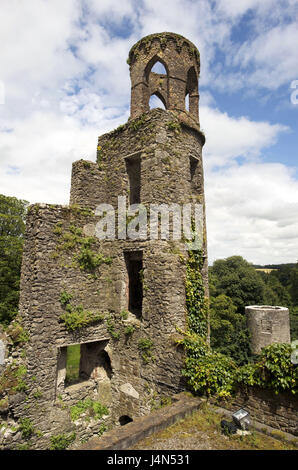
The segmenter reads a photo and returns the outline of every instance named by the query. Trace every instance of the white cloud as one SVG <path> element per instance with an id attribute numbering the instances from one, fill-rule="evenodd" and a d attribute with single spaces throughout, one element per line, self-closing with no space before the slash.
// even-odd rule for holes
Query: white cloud
<path id="1" fill-rule="evenodd" d="M 171 31 L 184 35 L 199 47 L 202 63 L 200 84 L 204 86 L 200 110 L 201 123 L 207 135 L 204 157 L 208 218 L 209 251 L 212 259 L 238 253 L 256 262 L 292 261 L 297 251 L 297 181 L 286 166 L 279 164 L 264 164 L 261 158 L 288 127 L 280 123 L 273 123 L 270 116 L 262 121 L 257 121 L 247 116 L 236 118 L 216 108 L 216 100 L 211 91 L 246 89 L 273 90 L 298 77 L 296 46 L 297 40 L 297 0 L 283 0 L 277 3 L 273 0 L 236 0 L 218 0 L 211 2 L 204 0 L 166 0 L 159 2 L 152 0 L 87 0 L 50 0 L 1 0 L 0 37 L 2 48 L 0 52 L 1 73 L 0 80 L 5 86 L 5 105 L 0 105 L 0 192 L 35 202 L 68 203 L 72 162 L 80 158 L 95 159 L 97 136 L 127 121 L 129 110 L 130 80 L 126 60 L 130 47 L 143 36 L 154 32 Z M 237 42 L 233 36 L 234 29 L 248 11 L 252 12 L 249 25 L 251 33 L 243 43 Z"/>
<path id="2" fill-rule="evenodd" d="M 56 93 L 63 81 L 72 76 L 83 71 L 82 65 L 73 55 L 69 47 L 71 41 L 76 35 L 76 23 L 79 17 L 80 10 L 78 1 L 66 0 L 62 2 L 55 0 L 48 2 L 37 0 L 32 0 L 28 2 L 21 2 L 17 0 L 1 1 L 0 32 L 0 41 L 3 46 L 0 53 L 1 73 L 1 78 L 4 82 L 6 87 L 6 104 L 15 112 L 16 107 L 21 114 L 23 106 L 30 107 L 32 96 L 41 90 L 45 93 L 51 90 L 52 94 Z"/>
<path id="3" fill-rule="evenodd" d="M 256 122 L 251 120 L 246 117 L 235 118 L 230 116 L 226 113 L 221 112 L 217 109 L 204 106 L 200 108 L 200 119 L 202 124 L 202 128 L 206 130 L 206 145 L 204 149 L 204 153 L 205 157 L 204 161 L 206 168 L 211 168 L 215 166 L 224 166 L 231 163 L 235 158 L 242 157 L 249 159 L 258 157 L 264 148 L 273 145 L 276 141 L 280 133 L 286 131 L 287 127 L 280 124 L 271 124 L 268 122 Z"/>
<path id="4" fill-rule="evenodd" d="M 205 172 L 205 184 L 207 207 L 207 228 L 210 263 L 216 259 L 238 254 L 255 263 L 268 263 L 291 262 L 298 249 L 298 182 L 294 177 L 294 171 L 280 163 L 262 163 L 261 156 L 265 149 L 273 145 L 281 132 L 287 131 L 286 126 L 264 122 L 256 122 L 245 117 L 235 118 L 210 107 L 203 107 L 201 111 L 201 119 L 206 127 L 207 141 L 203 151 L 203 157 Z M 239 164 L 238 157 L 244 157 L 244 163 Z"/>
<path id="5" fill-rule="evenodd" d="M 290 84 L 291 80 L 298 77 L 298 68 L 297 53 L 296 48 L 292 46 L 298 42 L 298 21 L 295 23 L 277 26 L 265 32 L 252 41 L 247 42 L 242 45 L 234 56 L 234 65 L 239 65 L 244 69 L 252 64 L 254 71 L 244 78 L 248 85 L 257 85 L 264 88 L 275 89 L 284 84 Z"/>
<path id="6" fill-rule="evenodd" d="M 120 124 L 121 120 L 117 118 L 108 120 L 101 112 L 95 112 L 87 101 L 87 117 L 88 121 L 86 126 L 82 126 L 82 117 L 85 113 L 83 105 L 79 119 L 76 115 L 79 111 L 75 112 L 73 117 L 51 112 L 37 112 L 24 121 L 15 122 L 15 127 L 13 131 L 0 133 L 0 151 L 1 155 L 0 178 L 0 192 L 5 194 L 34 202 L 63 203 L 68 203 L 69 197 L 71 170 L 72 162 L 82 158 L 95 161 L 98 134 L 104 133 Z M 90 114 L 92 117 L 92 121 L 90 124 Z"/>
<path id="7" fill-rule="evenodd" d="M 281 164 L 257 163 L 248 163 L 242 166 L 236 165 L 230 168 L 211 172 L 206 176 L 207 224 L 210 261 L 220 258 L 224 258 L 235 254 L 239 254 L 251 262 L 264 264 L 269 263 L 291 262 L 295 260 L 298 249 L 298 221 L 297 217 L 298 209 L 298 181 L 294 179 L 290 169 Z"/>

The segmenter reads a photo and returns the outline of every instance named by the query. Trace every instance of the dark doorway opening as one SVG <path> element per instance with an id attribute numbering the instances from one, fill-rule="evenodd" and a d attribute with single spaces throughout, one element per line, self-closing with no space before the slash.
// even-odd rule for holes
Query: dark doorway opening
<path id="1" fill-rule="evenodd" d="M 134 314 L 138 317 L 141 317 L 142 313 L 143 293 L 143 257 L 141 251 L 137 251 L 133 252 L 126 252 L 125 257 L 128 279 L 128 310 Z"/>

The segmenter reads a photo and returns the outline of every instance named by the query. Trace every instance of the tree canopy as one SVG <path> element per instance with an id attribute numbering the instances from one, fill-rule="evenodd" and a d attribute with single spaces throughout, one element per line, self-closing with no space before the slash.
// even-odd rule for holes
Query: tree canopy
<path id="1" fill-rule="evenodd" d="M 288 307 L 290 311 L 291 339 L 294 340 L 298 338 L 298 265 L 285 265 L 269 273 L 265 273 L 261 271 L 256 271 L 255 267 L 240 256 L 232 256 L 225 259 L 216 260 L 209 270 L 210 304 L 210 314 L 211 346 L 219 352 L 230 356 L 240 365 L 247 361 L 250 354 L 249 345 L 249 333 L 246 326 L 245 306 L 259 304 L 276 305 Z"/>
<path id="2" fill-rule="evenodd" d="M 21 265 L 23 246 L 23 240 L 25 229 L 25 221 L 27 201 L 17 199 L 17 198 L 0 195 L 0 323 L 7 325 L 16 315 L 18 310 L 19 296 L 19 289 Z"/>

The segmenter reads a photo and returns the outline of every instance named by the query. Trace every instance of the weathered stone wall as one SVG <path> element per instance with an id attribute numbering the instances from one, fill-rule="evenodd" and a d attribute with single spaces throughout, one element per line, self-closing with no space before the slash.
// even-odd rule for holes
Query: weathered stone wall
<path id="1" fill-rule="evenodd" d="M 175 327 L 184 328 L 185 310 L 183 264 L 176 253 L 171 253 L 168 243 L 160 242 L 153 248 L 148 242 L 134 244 L 133 249 L 143 250 L 144 261 L 144 284 L 147 290 L 144 298 L 142 322 L 138 320 L 131 314 L 123 321 L 119 313 L 127 307 L 126 285 L 127 277 L 124 256 L 124 248 L 132 248 L 124 243 L 99 243 L 93 250 L 113 260 L 109 265 L 102 264 L 97 272 L 97 277 L 78 268 L 73 262 L 81 249 L 75 246 L 69 250 L 62 245 L 72 240 L 69 229 L 75 227 L 83 229 L 94 225 L 94 215 L 85 215 L 82 210 L 63 207 L 33 206 L 27 221 L 27 240 L 24 257 L 20 314 L 23 326 L 29 333 L 30 339 L 25 348 L 26 357 L 23 361 L 27 368 L 26 381 L 27 391 L 13 396 L 13 415 L 15 419 L 27 417 L 31 420 L 37 430 L 44 435 L 38 439 L 38 449 L 48 445 L 50 436 L 75 429 L 79 438 L 83 439 L 96 433 L 101 423 L 96 423 L 87 430 L 82 426 L 76 428 L 69 418 L 69 407 L 88 396 L 108 406 L 110 414 L 106 424 L 116 424 L 121 415 L 137 416 L 150 411 L 150 398 L 156 389 L 163 389 L 170 393 L 179 389 L 183 357 L 176 350 L 174 342 Z M 102 341 L 111 362 L 112 374 L 111 379 L 99 377 L 90 379 L 66 388 L 59 374 L 59 359 L 62 348 L 72 344 L 83 344 Z M 69 331 L 59 319 L 65 311 L 60 301 L 61 293 L 66 291 L 72 295 L 71 305 L 82 305 L 84 309 L 104 316 L 103 320 L 77 330 Z M 139 340 L 149 338 L 153 341 L 152 356 L 148 358 L 148 363 L 144 361 L 138 348 Z M 128 325 L 133 325 L 135 329 L 132 335 L 124 334 Z M 119 334 L 119 339 L 114 339 L 109 330 L 111 324 L 114 328 L 114 333 Z M 31 240 L 35 241 L 33 248 Z"/>
<path id="2" fill-rule="evenodd" d="M 13 374 L 22 373 L 22 385 L 14 376 L 12 388 L 4 394 L 5 405 L 0 412 L 6 424 L 5 432 L 1 431 L 0 442 L 5 449 L 28 443 L 19 426 L 24 418 L 34 426 L 29 441 L 31 448 L 49 448 L 51 437 L 75 431 L 77 441 L 84 440 L 99 432 L 103 425 L 110 426 L 119 425 L 120 416 L 134 418 L 148 413 L 157 394 L 172 394 L 184 389 L 181 373 L 184 363 L 184 354 L 176 346 L 177 328 L 185 330 L 187 317 L 185 293 L 186 265 L 188 254 L 184 240 L 167 239 L 150 240 L 150 233 L 141 239 L 117 238 L 118 196 L 126 196 L 126 207 L 131 199 L 132 178 L 138 180 L 133 189 L 136 197 L 150 213 L 150 204 L 175 204 L 200 203 L 203 208 L 203 227 L 202 246 L 204 261 L 202 273 L 207 294 L 208 289 L 204 189 L 202 149 L 205 139 L 195 118 L 188 113 L 156 109 L 139 116 L 112 132 L 99 137 L 96 163 L 82 160 L 73 163 L 70 206 L 31 205 L 28 216 L 22 270 L 19 321 L 30 339 L 17 347 L 13 364 L 11 357 L 6 366 L 15 368 Z M 129 311 L 129 277 L 128 260 L 136 254 L 142 258 L 142 311 L 140 315 Z M 96 226 L 99 220 L 96 209 L 100 203 L 111 204 L 116 212 L 116 240 L 100 240 L 96 235 Z M 82 377 L 75 385 L 66 385 L 65 374 L 67 346 L 80 344 Z M 108 407 L 109 414 L 99 420 L 83 415 L 74 422 L 71 418 L 71 408 L 87 397 Z M 73 325 L 78 318 L 88 319 L 84 325 Z M 65 324 L 65 317 L 73 323 Z M 132 164 L 134 173 L 129 173 Z"/>
<path id="3" fill-rule="evenodd" d="M 99 170 L 96 163 L 80 161 L 74 164 L 72 187 L 71 206 L 36 205 L 31 207 L 28 218 L 22 273 L 20 312 L 23 327 L 29 332 L 30 340 L 25 346 L 26 357 L 23 361 L 27 368 L 26 381 L 27 390 L 13 395 L 13 420 L 28 417 L 38 432 L 31 437 L 31 447 L 44 448 L 49 446 L 50 436 L 75 430 L 78 439 L 86 439 L 99 431 L 102 420 L 86 423 L 82 419 L 77 423 L 71 422 L 69 410 L 71 406 L 88 397 L 107 406 L 110 414 L 102 421 L 108 425 L 117 425 L 120 416 L 127 415 L 133 418 L 150 412 L 150 401 L 156 392 L 171 394 L 183 389 L 181 373 L 185 356 L 175 347 L 176 327 L 185 329 L 186 316 L 185 295 L 185 266 L 187 252 L 183 241 L 161 240 L 129 240 L 101 241 L 94 237 L 97 218 L 93 213 L 98 203 L 107 201 L 117 207 L 118 195 L 129 197 L 129 186 L 125 157 L 138 150 L 141 156 L 141 201 L 149 209 L 149 203 L 185 203 L 193 201 L 204 202 L 201 154 L 202 136 L 197 130 L 180 123 L 176 115 L 168 111 L 155 110 L 144 117 L 137 130 L 128 124 L 120 131 L 102 136 L 99 140 L 102 156 Z M 110 377 L 98 366 L 98 373 L 75 385 L 65 386 L 64 354 L 68 345 L 97 343 L 109 356 L 112 372 Z M 141 320 L 130 313 L 127 319 L 121 319 L 121 312 L 128 309 L 127 287 L 128 283 L 125 253 L 140 250 L 143 254 L 143 304 Z M 61 320 L 65 309 L 60 300 L 62 291 L 72 295 L 71 304 L 76 307 L 81 305 L 84 310 L 103 315 L 103 320 L 70 332 Z M 91 252 L 111 261 L 102 263 L 94 272 L 79 268 L 78 259 L 88 237 L 93 237 Z M 153 346 L 145 362 L 138 345 L 143 338 L 151 339 Z M 6 446 L 14 446 L 14 441 L 21 442 L 19 433 L 12 433 L 6 440 Z M 190 176 L 190 156 L 199 160 L 191 182 Z M 132 335 L 125 334 L 128 325 L 134 326 L 135 330 Z M 98 179 L 106 174 L 100 185 Z"/>
<path id="4" fill-rule="evenodd" d="M 294 435 L 298 435 L 298 422 L 297 418 L 298 406 L 298 398 L 294 395 L 290 393 L 284 393 L 274 394 L 274 392 L 257 387 L 249 387 L 245 390 L 239 391 L 235 398 L 227 403 L 228 402 L 223 402 L 221 405 L 225 408 L 235 411 L 239 408 L 243 408 L 248 411 L 253 419 L 259 422 L 270 426 L 276 429 L 290 433 Z"/>

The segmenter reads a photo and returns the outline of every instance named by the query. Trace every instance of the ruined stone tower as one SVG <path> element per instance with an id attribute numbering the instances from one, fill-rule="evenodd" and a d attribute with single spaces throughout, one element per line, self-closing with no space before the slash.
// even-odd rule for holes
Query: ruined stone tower
<path id="1" fill-rule="evenodd" d="M 185 388 L 181 373 L 185 354 L 176 346 L 177 329 L 186 330 L 187 316 L 185 286 L 187 271 L 188 250 L 183 237 L 172 239 L 174 221 L 170 226 L 169 236 L 152 238 L 150 230 L 139 238 L 128 237 L 126 232 L 130 219 L 121 220 L 123 205 L 140 204 L 149 211 L 152 204 L 176 205 L 199 204 L 202 208 L 202 277 L 207 293 L 207 261 L 205 227 L 202 149 L 205 139 L 200 129 L 198 114 L 198 82 L 200 63 L 198 50 L 189 40 L 172 33 L 161 33 L 142 38 L 130 51 L 129 60 L 131 79 L 131 116 L 127 123 L 98 138 L 97 162 L 81 160 L 73 163 L 70 206 L 34 205 L 29 210 L 22 272 L 20 314 L 23 326 L 29 333 L 30 339 L 26 345 L 27 388 L 14 403 L 14 419 L 27 416 L 43 434 L 34 445 L 38 448 L 47 448 L 52 435 L 75 430 L 78 439 L 86 439 L 99 431 L 101 426 L 121 424 L 140 415 L 148 413 L 157 394 L 170 395 Z M 87 398 L 108 408 L 100 419 L 93 416 L 87 423 L 82 413 L 74 422 L 71 418 L 71 410 Z M 66 381 L 67 355 L 70 346 L 80 344 L 80 371 L 75 385 Z M 111 219 L 116 225 L 105 240 L 98 238 L 98 224 L 104 214 L 104 203 L 115 209 Z M 150 95 L 158 95 L 166 109 L 149 109 Z M 150 71 L 156 62 L 164 64 L 166 75 Z M 185 106 L 185 98 L 189 94 L 189 111 Z M 157 225 L 162 222 L 159 215 Z"/>
<path id="2" fill-rule="evenodd" d="M 250 334 L 250 341 L 252 353 L 257 354 L 261 352 L 262 348 L 274 343 L 290 343 L 290 328 L 289 311 L 286 307 L 262 305 L 245 306 L 245 312 L 247 320 L 247 324 Z"/>

